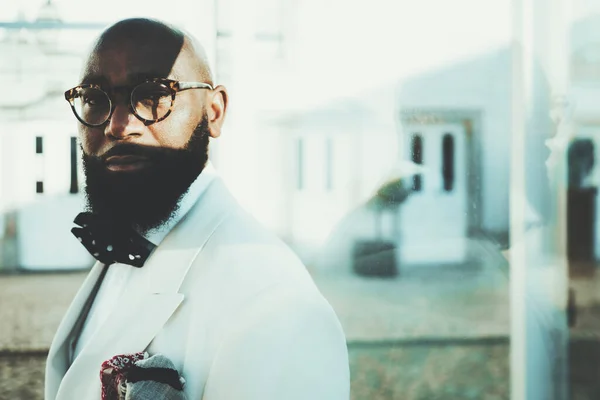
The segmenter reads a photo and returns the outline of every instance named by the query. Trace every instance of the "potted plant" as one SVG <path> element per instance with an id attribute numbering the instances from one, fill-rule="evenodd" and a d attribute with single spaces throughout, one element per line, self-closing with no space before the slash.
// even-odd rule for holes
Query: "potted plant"
<path id="1" fill-rule="evenodd" d="M 365 276 L 388 277 L 393 277 L 398 274 L 397 261 L 397 252 L 396 245 L 399 234 L 397 230 L 398 225 L 398 221 L 394 218 L 394 230 L 391 238 L 385 238 L 383 231 L 383 216 L 387 213 L 391 212 L 396 217 L 398 214 L 398 208 L 406 199 L 410 193 L 410 189 L 406 188 L 404 181 L 400 178 L 395 178 L 388 181 L 378 188 L 375 194 L 367 203 L 367 207 L 372 210 L 375 216 L 375 228 L 376 236 L 373 238 L 357 240 L 354 244 L 352 257 L 353 263 L 353 271 L 358 275 Z"/>

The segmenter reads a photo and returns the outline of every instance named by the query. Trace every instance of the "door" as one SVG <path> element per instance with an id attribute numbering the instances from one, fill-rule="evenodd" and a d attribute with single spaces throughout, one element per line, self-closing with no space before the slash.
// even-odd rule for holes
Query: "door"
<path id="1" fill-rule="evenodd" d="M 288 148 L 293 167 L 288 170 L 290 195 L 289 210 L 291 237 L 295 251 L 307 262 L 311 262 L 313 256 L 320 251 L 338 222 L 347 214 L 351 201 L 352 182 L 356 175 L 354 169 L 356 164 L 354 155 L 356 140 L 350 135 L 328 133 L 312 133 L 291 137 Z"/>
<path id="2" fill-rule="evenodd" d="M 408 183 L 412 188 L 412 193 L 400 208 L 401 241 L 400 256 L 405 264 L 452 264 L 461 263 L 466 260 L 467 246 L 467 196 L 465 128 L 459 124 L 441 124 L 439 125 L 411 125 L 405 127 L 405 156 L 416 165 L 416 173 L 410 177 Z"/>
<path id="3" fill-rule="evenodd" d="M 589 165 L 585 164 L 585 161 L 581 155 L 575 153 L 575 160 L 569 159 L 569 171 L 570 183 L 576 183 L 582 188 L 597 190 L 600 185 L 600 152 L 600 126 L 592 125 L 585 125 L 579 127 L 576 133 L 576 137 L 571 145 L 570 151 L 574 143 L 590 143 L 592 152 L 591 157 L 588 161 Z M 600 259 L 600 219 L 600 214 L 595 210 L 600 210 L 600 196 L 594 194 L 592 206 L 595 212 L 593 216 L 589 214 L 582 216 L 589 223 L 589 219 L 592 218 L 591 232 L 587 232 L 592 235 L 593 239 L 591 254 L 596 260 Z M 577 179 L 573 176 L 578 174 L 579 182 L 570 182 Z M 569 238 L 570 243 L 575 238 Z"/>

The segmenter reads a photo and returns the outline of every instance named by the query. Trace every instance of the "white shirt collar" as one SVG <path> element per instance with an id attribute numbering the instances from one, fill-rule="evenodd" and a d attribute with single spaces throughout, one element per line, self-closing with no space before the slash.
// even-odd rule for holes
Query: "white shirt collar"
<path id="1" fill-rule="evenodd" d="M 196 202 L 212 181 L 217 176 L 217 172 L 209 160 L 201 173 L 191 185 L 181 200 L 179 207 L 174 216 L 166 223 L 148 232 L 144 237 L 151 242 L 158 246 L 167 235 L 174 227 L 188 212 Z"/>

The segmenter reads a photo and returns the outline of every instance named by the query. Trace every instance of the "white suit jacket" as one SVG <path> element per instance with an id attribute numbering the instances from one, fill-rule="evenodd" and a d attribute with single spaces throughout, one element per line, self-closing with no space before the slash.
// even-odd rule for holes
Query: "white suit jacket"
<path id="1" fill-rule="evenodd" d="M 304 267 L 292 251 L 241 209 L 219 178 L 215 178 L 194 206 L 155 250 L 142 269 L 141 278 L 134 281 L 123 296 L 120 305 L 90 339 L 69 367 L 68 349 L 72 342 L 71 331 L 103 268 L 99 262 L 94 266 L 71 304 L 58 329 L 50 348 L 46 369 L 45 400 L 100 400 L 101 391 L 99 374 L 101 363 L 115 355 L 145 351 L 163 354 L 172 360 L 186 381 L 185 391 L 188 399 L 221 400 L 235 399 L 262 400 L 334 400 L 349 399 L 349 371 L 345 338 L 338 320 L 330 306 L 317 289 Z"/>

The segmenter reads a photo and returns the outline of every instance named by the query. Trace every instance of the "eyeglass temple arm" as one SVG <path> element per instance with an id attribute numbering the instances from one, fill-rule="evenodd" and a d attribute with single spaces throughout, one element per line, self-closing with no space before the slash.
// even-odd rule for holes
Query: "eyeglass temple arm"
<path id="1" fill-rule="evenodd" d="M 208 89 L 212 90 L 214 89 L 212 85 L 206 83 L 198 82 L 178 82 L 178 90 L 181 91 L 191 89 L 199 88 L 204 89 Z"/>

